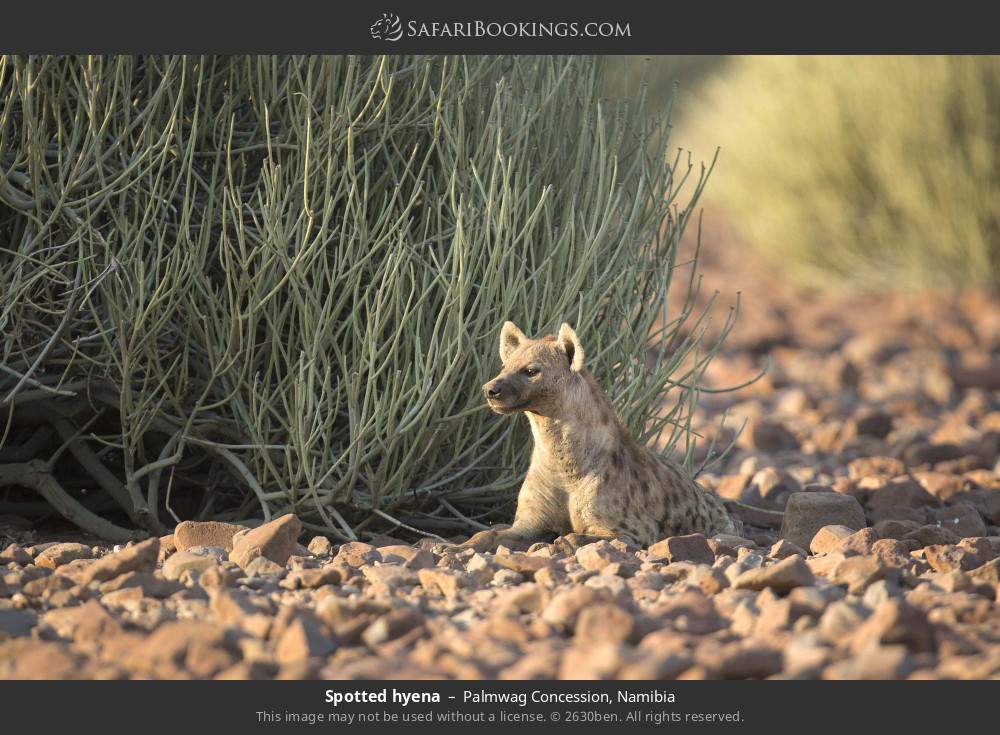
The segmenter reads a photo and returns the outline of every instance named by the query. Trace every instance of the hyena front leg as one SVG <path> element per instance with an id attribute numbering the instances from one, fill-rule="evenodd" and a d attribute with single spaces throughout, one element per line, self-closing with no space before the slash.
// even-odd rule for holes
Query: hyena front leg
<path id="1" fill-rule="evenodd" d="M 495 551 L 497 547 L 502 545 L 512 549 L 526 549 L 534 542 L 544 539 L 551 534 L 564 532 L 569 529 L 568 514 L 564 494 L 557 490 L 550 490 L 536 481 L 529 473 L 520 491 L 513 526 L 498 526 L 476 533 L 468 541 L 451 548 L 458 550 L 473 548 L 478 552 Z"/>

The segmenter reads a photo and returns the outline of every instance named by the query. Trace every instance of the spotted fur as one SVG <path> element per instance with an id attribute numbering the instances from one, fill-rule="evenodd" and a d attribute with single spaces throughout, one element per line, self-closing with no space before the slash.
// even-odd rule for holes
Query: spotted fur
<path id="1" fill-rule="evenodd" d="M 513 525 L 503 532 L 490 532 L 494 541 L 514 540 L 527 541 L 570 532 L 605 537 L 619 537 L 645 547 L 665 537 L 699 532 L 710 536 L 719 533 L 739 533 L 739 524 L 732 519 L 718 497 L 701 487 L 687 472 L 670 461 L 636 442 L 619 420 L 608 397 L 584 366 L 584 350 L 573 328 L 563 323 L 558 334 L 530 340 L 513 322 L 505 322 L 500 334 L 500 356 L 504 366 L 498 376 L 482 386 L 489 406 L 499 414 L 522 412 L 528 417 L 534 440 L 531 463 L 520 491 Z"/>

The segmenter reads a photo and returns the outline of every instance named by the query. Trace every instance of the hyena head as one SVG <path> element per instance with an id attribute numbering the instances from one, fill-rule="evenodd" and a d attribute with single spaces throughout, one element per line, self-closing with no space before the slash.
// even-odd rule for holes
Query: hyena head
<path id="1" fill-rule="evenodd" d="M 574 330 L 566 322 L 561 325 L 558 335 L 550 335 L 537 339 L 530 339 L 512 322 L 506 321 L 501 330 L 499 350 L 503 366 L 500 374 L 482 387 L 488 404 L 495 413 L 505 414 L 521 411 L 529 411 L 543 415 L 554 415 L 567 395 L 567 389 L 580 380 L 584 357 L 583 349 Z"/>

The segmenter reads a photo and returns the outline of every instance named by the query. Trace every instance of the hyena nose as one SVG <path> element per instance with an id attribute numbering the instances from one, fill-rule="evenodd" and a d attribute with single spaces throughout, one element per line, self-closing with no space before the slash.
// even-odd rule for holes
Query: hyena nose
<path id="1" fill-rule="evenodd" d="M 502 391 L 502 387 L 495 381 L 491 381 L 483 386 L 483 389 L 488 398 L 500 398 Z"/>

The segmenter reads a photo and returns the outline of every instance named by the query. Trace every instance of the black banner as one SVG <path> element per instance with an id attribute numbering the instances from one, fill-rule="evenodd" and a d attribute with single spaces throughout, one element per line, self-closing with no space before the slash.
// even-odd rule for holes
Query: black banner
<path id="1" fill-rule="evenodd" d="M 439 0 L 352 3 L 289 0 L 279 3 L 72 3 L 59 8 L 49 3 L 15 3 L 5 7 L 0 28 L 0 51 L 42 53 L 583 53 L 602 54 L 761 53 L 988 53 L 1000 51 L 1000 41 L 987 4 L 964 7 L 951 3 L 945 11 L 933 5 L 849 4 L 798 3 L 785 5 L 729 2 L 655 3 L 632 0 L 601 3 L 543 3 L 523 1 L 487 4 Z"/>
<path id="2" fill-rule="evenodd" d="M 99 727 L 102 734 L 125 732 L 280 732 L 322 728 L 362 732 L 454 729 L 487 726 L 510 726 L 548 732 L 597 727 L 603 732 L 665 729 L 684 732 L 820 732 L 888 728 L 895 732 L 929 732 L 995 721 L 995 682 L 906 681 L 902 682 L 751 681 L 735 682 L 473 682 L 449 681 L 218 682 L 0 682 L 3 727 L 6 732 L 60 732 L 60 728 Z"/>

